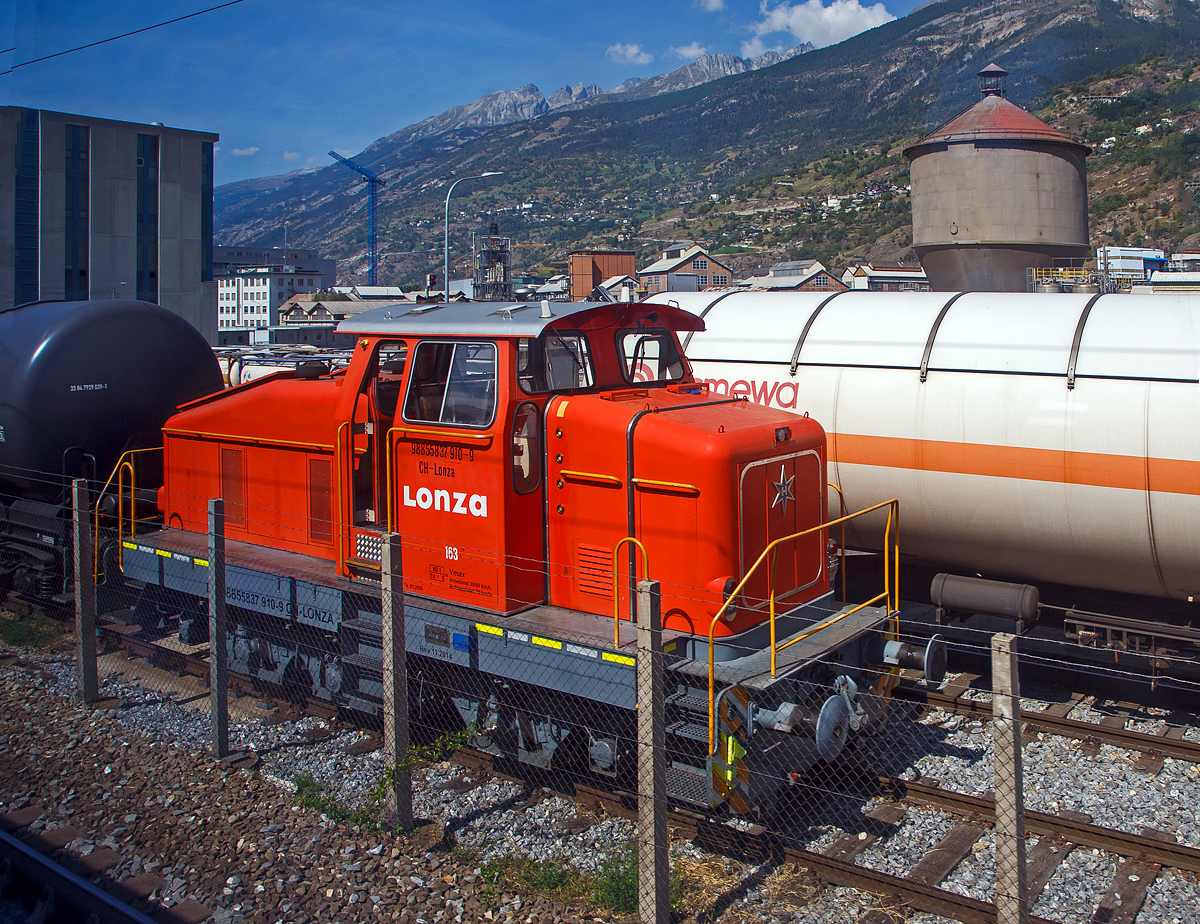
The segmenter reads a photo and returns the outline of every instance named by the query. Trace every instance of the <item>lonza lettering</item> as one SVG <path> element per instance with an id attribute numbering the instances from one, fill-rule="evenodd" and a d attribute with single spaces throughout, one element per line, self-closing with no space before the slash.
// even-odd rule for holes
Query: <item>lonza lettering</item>
<path id="1" fill-rule="evenodd" d="M 453 492 L 443 489 L 430 489 L 426 487 L 418 487 L 413 497 L 409 484 L 403 487 L 403 502 L 405 506 L 436 510 L 465 515 L 469 512 L 471 516 L 487 518 L 487 496 L 474 494 L 469 496 L 464 492 Z"/>
<path id="2" fill-rule="evenodd" d="M 798 391 L 796 384 L 791 382 L 776 382 L 737 380 L 730 383 L 726 379 L 703 379 L 709 386 L 712 393 L 737 397 L 749 397 L 755 403 L 766 406 L 775 406 L 787 409 L 795 409 L 797 405 Z"/>

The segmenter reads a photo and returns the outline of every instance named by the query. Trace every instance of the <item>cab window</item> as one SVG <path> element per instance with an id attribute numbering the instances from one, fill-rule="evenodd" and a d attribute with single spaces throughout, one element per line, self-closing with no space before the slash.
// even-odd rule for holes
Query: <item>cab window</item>
<path id="1" fill-rule="evenodd" d="M 495 415 L 497 350 L 492 342 L 422 342 L 415 350 L 411 377 L 403 415 L 406 421 L 481 427 L 490 426 Z"/>
<path id="2" fill-rule="evenodd" d="M 677 350 L 674 337 L 670 331 L 660 328 L 620 329 L 616 335 L 616 343 L 622 365 L 622 372 L 627 382 L 636 383 L 670 382 L 682 379 L 687 370 Z"/>
<path id="3" fill-rule="evenodd" d="M 595 380 L 587 338 L 581 333 L 561 333 L 557 331 L 547 331 L 539 339 L 523 338 L 518 342 L 518 381 L 522 390 L 528 394 L 578 390 L 592 387 Z"/>
<path id="4" fill-rule="evenodd" d="M 407 353 L 406 343 L 400 342 L 383 342 L 379 344 L 377 356 L 377 373 L 375 385 L 375 402 L 380 416 L 388 418 L 394 417 L 403 383 L 403 377 Z"/>

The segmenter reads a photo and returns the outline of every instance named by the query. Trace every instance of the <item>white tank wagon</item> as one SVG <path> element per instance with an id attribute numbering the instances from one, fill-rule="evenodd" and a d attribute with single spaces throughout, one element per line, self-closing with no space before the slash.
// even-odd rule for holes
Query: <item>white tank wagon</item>
<path id="1" fill-rule="evenodd" d="M 738 292 L 665 293 L 654 298 L 704 316 L 706 331 L 695 333 L 685 347 L 697 376 L 717 391 L 814 416 L 829 433 L 829 477 L 843 490 L 848 510 L 895 496 L 901 500 L 902 549 L 922 559 L 998 576 L 1178 599 L 1200 595 L 1200 300 L 1198 296 L 974 293 L 874 293 L 849 291 L 837 294 Z M 847 534 L 847 545 L 881 548 L 882 523 Z"/>

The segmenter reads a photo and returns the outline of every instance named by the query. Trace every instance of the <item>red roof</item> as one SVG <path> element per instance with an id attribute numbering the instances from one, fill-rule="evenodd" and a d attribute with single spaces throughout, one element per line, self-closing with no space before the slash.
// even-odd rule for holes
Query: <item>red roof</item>
<path id="1" fill-rule="evenodd" d="M 1025 110 L 1000 96 L 989 95 L 967 110 L 937 129 L 920 142 L 905 150 L 906 155 L 923 145 L 938 143 L 969 141 L 981 139 L 1014 139 L 1068 144 L 1077 147 L 1086 147 L 1070 136 L 1052 128 Z"/>

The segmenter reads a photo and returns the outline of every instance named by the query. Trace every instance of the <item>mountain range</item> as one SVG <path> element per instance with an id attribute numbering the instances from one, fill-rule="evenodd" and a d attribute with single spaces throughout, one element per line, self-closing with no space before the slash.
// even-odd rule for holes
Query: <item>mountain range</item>
<path id="1" fill-rule="evenodd" d="M 876 139 L 885 147 L 940 123 L 977 99 L 976 71 L 993 60 L 1010 70 L 1009 96 L 1020 105 L 1046 98 L 1056 86 L 1151 56 L 1190 54 L 1200 47 L 1200 13 L 1190 0 L 937 0 L 899 19 L 822 50 L 801 47 L 751 60 L 721 55 L 704 56 L 674 72 L 607 91 L 580 84 L 545 96 L 533 85 L 492 94 L 381 138 L 353 158 L 388 181 L 380 196 L 381 283 L 415 282 L 440 256 L 441 208 L 447 182 L 458 176 L 503 170 L 503 178 L 460 188 L 453 248 L 458 254 L 469 248 L 469 231 L 494 219 L 525 248 L 517 264 L 576 246 L 639 240 L 641 228 L 682 203 L 728 194 L 750 178 L 793 167 L 847 145 Z M 224 185 L 216 190 L 216 229 L 222 244 L 278 243 L 285 221 L 291 242 L 338 258 L 346 282 L 365 277 L 365 197 L 351 172 L 337 166 Z"/>

